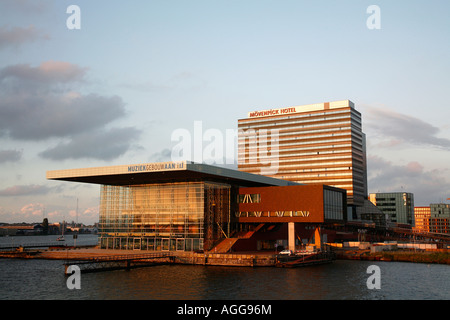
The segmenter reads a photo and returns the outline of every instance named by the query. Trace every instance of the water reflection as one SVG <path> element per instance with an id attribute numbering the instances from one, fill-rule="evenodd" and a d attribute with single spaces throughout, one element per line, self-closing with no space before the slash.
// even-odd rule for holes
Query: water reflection
<path id="1" fill-rule="evenodd" d="M 0 299 L 108 299 L 128 299 L 205 300 L 209 299 L 220 300 L 240 299 L 245 300 L 332 300 L 350 299 L 354 300 L 371 299 L 446 299 L 450 299 L 450 266 L 389 262 L 339 261 L 326 265 L 293 269 L 273 268 L 219 267 L 183 265 L 162 266 L 134 269 L 130 271 L 117 271 L 83 274 L 81 278 L 81 290 L 67 290 L 62 261 L 0 259 Z M 365 272 L 370 264 L 377 264 L 381 270 L 381 290 L 369 290 L 365 284 L 369 275 Z"/>

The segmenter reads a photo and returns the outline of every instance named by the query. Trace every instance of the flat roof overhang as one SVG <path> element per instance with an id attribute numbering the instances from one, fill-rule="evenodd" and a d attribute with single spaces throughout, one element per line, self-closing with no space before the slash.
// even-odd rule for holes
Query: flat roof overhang
<path id="1" fill-rule="evenodd" d="M 47 180 L 54 180 L 85 183 L 107 185 L 134 185 L 193 181 L 210 181 L 234 184 L 241 186 L 279 186 L 298 185 L 298 183 L 239 171 L 231 169 L 203 164 L 194 163 L 186 161 L 180 161 L 178 162 L 170 162 L 150 163 L 126 165 L 72 169 L 47 171 L 46 176 Z"/>

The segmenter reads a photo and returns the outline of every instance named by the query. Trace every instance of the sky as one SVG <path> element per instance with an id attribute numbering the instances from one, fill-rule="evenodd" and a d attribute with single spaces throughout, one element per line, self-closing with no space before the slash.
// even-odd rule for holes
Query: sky
<path id="1" fill-rule="evenodd" d="M 164 1 L 0 0 L 0 222 L 41 222 L 45 216 L 51 223 L 64 220 L 92 224 L 98 221 L 100 187 L 95 185 L 46 180 L 46 171 L 52 170 L 169 161 L 174 147 L 173 133 L 180 129 L 193 133 L 195 123 L 205 130 L 237 130 L 237 121 L 252 111 L 350 99 L 362 116 L 367 142 L 368 192 L 414 192 L 415 206 L 423 206 L 446 201 L 450 196 L 450 106 L 448 95 L 450 84 L 450 2 L 446 0 L 416 1 L 344 0 L 340 1 L 264 0 L 168 0 Z M 378 10 L 369 10 L 374 4 Z"/>

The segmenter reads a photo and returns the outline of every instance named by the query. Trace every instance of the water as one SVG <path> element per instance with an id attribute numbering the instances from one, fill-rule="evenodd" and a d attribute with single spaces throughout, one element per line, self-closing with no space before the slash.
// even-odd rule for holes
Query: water
<path id="1" fill-rule="evenodd" d="M 179 265 L 170 265 L 133 269 L 129 271 L 122 270 L 94 273 L 81 274 L 81 289 L 68 289 L 66 284 L 67 278 L 64 274 L 63 261 L 32 259 L 25 260 L 17 259 L 0 259 L 0 300 L 50 300 L 57 299 L 80 300 L 113 300 L 117 299 L 150 300 L 162 299 L 167 300 L 389 300 L 450 300 L 450 266 L 392 262 L 351 261 L 339 260 L 326 265 L 289 269 L 268 267 L 258 268 Z M 367 268 L 375 263 L 381 270 L 381 289 L 368 289 L 366 283 L 369 276 Z"/>
<path id="2" fill-rule="evenodd" d="M 64 235 L 65 242 L 55 240 L 61 235 L 30 236 L 18 236 L 0 237 L 0 247 L 8 246 L 12 246 L 32 244 L 44 244 L 53 243 L 56 245 L 78 246 L 91 245 L 96 245 L 98 242 L 98 236 L 91 234 L 79 234 L 77 239 L 73 239 L 73 235 Z"/>

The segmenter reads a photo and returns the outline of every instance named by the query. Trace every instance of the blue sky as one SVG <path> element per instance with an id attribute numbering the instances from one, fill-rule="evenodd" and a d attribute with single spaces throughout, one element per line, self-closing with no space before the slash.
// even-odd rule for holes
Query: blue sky
<path id="1" fill-rule="evenodd" d="M 450 179 L 448 165 L 450 158 L 450 106 L 447 93 L 450 86 L 450 3 L 446 1 L 221 1 L 65 1 L 1 0 L 0 5 L 0 222 L 41 221 L 44 216 L 52 222 L 75 219 L 76 199 L 79 199 L 79 222 L 92 223 L 98 220 L 99 186 L 46 181 L 45 172 L 49 170 L 170 160 L 171 134 L 180 127 L 192 131 L 195 121 L 202 121 L 203 129 L 237 129 L 237 119 L 246 117 L 248 111 L 349 99 L 363 115 L 363 131 L 367 134 L 369 192 L 405 191 L 414 192 L 416 206 L 445 201 L 450 195 Z M 73 4 L 81 8 L 80 29 L 68 30 L 66 9 Z M 365 23 L 371 14 L 365 12 L 370 5 L 377 5 L 381 11 L 381 29 L 370 30 Z"/>

